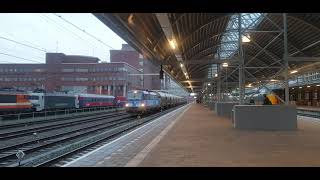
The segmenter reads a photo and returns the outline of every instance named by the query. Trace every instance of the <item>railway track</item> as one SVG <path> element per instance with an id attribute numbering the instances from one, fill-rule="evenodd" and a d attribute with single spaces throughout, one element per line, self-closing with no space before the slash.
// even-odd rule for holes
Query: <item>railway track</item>
<path id="1" fill-rule="evenodd" d="M 142 124 L 165 114 L 179 107 L 173 108 L 136 120 L 136 118 L 129 115 L 126 115 L 108 118 L 108 121 L 90 124 L 82 127 L 79 123 L 77 128 L 73 127 L 71 130 L 64 132 L 48 135 L 50 136 L 35 139 L 31 139 L 13 145 L 0 148 L 0 166 L 18 166 L 16 154 L 17 150 L 22 150 L 26 155 L 21 162 L 21 166 L 51 166 L 64 159 L 79 153 L 85 152 L 89 149 L 99 146 L 104 142 L 109 140 L 121 134 L 134 129 Z"/>
<path id="2" fill-rule="evenodd" d="M 15 153 L 19 150 L 23 151 L 27 154 L 26 158 L 32 157 L 36 152 L 41 153 L 48 150 L 52 148 L 56 145 L 84 136 L 110 128 L 116 126 L 120 123 L 126 122 L 126 121 L 134 119 L 129 115 L 116 115 L 111 118 L 106 119 L 105 117 L 95 118 L 92 119 L 92 122 L 89 123 L 86 121 L 79 122 L 75 125 L 74 123 L 66 124 L 62 125 L 58 131 L 55 131 L 57 127 L 53 127 L 51 130 L 47 129 L 44 130 L 46 135 L 36 138 L 32 138 L 32 136 L 28 138 L 23 138 L 22 141 L 18 142 L 15 141 L 13 144 L 5 145 L 0 148 L 0 166 L 6 166 L 13 163 L 17 160 Z M 7 142 L 11 142 L 16 139 L 8 139 Z M 19 136 L 23 137 L 23 134 L 19 134 Z"/>
<path id="3" fill-rule="evenodd" d="M 72 114 L 68 114 L 68 116 L 64 117 L 59 117 L 48 119 L 37 120 L 31 121 L 26 121 L 23 119 L 21 120 L 22 122 L 15 123 L 3 125 L 0 125 L 0 130 L 5 129 L 15 128 L 20 127 L 24 127 L 37 124 L 40 124 L 52 122 L 63 121 L 67 120 L 71 118 L 74 119 L 74 118 L 87 117 L 91 117 L 95 115 L 103 115 L 112 113 L 117 112 L 121 112 L 124 110 L 113 110 L 109 111 L 99 111 L 95 113 L 94 112 L 89 114 L 76 113 Z M 24 120 L 25 122 L 23 122 Z"/>
<path id="4" fill-rule="evenodd" d="M 72 160 L 81 156 L 100 147 L 109 142 L 117 138 L 120 134 L 127 133 L 139 127 L 143 124 L 159 117 L 176 109 L 177 109 L 182 106 L 182 105 L 164 111 L 159 113 L 153 114 L 147 117 L 143 118 L 138 121 L 132 122 L 132 124 L 127 127 L 121 128 L 123 127 L 118 127 L 121 129 L 117 132 L 109 134 L 111 135 L 109 136 L 105 136 L 92 142 L 74 149 L 73 150 L 56 157 L 35 165 L 35 167 L 46 167 L 50 166 L 55 167 L 60 167 L 68 162 L 72 161 Z"/>
<path id="5" fill-rule="evenodd" d="M 297 115 L 302 116 L 308 117 L 319 118 L 320 120 L 320 111 L 313 110 L 301 109 L 297 109 Z"/>
<path id="6" fill-rule="evenodd" d="M 67 127 L 73 126 L 79 124 L 87 123 L 95 121 L 102 119 L 115 117 L 127 114 L 128 113 L 112 113 L 108 114 L 104 114 L 96 116 L 94 120 L 92 117 L 87 117 L 75 119 L 69 119 L 62 121 L 62 120 L 55 122 L 44 122 L 40 125 L 36 126 L 35 125 L 31 126 L 24 126 L 20 128 L 13 128 L 13 130 L 9 131 L 8 132 L 8 128 L 5 132 L 0 132 L 0 140 L 5 140 L 13 138 L 20 137 L 33 134 L 34 133 L 40 133 L 51 130 Z"/>

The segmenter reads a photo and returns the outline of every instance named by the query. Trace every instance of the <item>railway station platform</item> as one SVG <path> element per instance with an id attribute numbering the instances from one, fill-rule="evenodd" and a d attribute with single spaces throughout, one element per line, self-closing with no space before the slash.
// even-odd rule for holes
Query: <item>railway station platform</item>
<path id="1" fill-rule="evenodd" d="M 320 120 L 314 118 L 304 117 L 298 117 L 298 131 L 265 131 L 241 130 L 233 128 L 231 120 L 226 118 L 218 117 L 212 110 L 200 104 L 192 103 L 176 110 L 145 125 L 122 137 L 99 148 L 64 165 L 68 167 L 89 166 L 101 167 L 110 166 L 142 167 L 149 166 L 154 167 L 201 166 L 320 166 L 320 157 L 318 154 L 320 150 Z"/>
<path id="2" fill-rule="evenodd" d="M 306 106 L 297 106 L 297 109 L 306 110 L 315 111 L 319 111 L 320 113 L 320 107 Z"/>

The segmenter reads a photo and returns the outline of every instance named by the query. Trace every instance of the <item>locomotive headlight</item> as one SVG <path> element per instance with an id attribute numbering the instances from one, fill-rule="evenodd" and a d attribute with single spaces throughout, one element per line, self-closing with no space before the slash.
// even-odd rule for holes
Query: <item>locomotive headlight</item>
<path id="1" fill-rule="evenodd" d="M 130 105 L 127 103 L 126 102 L 125 107 L 128 107 Z"/>
<path id="2" fill-rule="evenodd" d="M 143 103 L 139 105 L 142 107 L 144 107 L 146 105 Z"/>

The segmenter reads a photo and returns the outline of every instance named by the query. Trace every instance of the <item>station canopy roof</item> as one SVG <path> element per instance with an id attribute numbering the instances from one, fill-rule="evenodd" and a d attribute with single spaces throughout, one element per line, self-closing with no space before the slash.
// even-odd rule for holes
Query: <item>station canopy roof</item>
<path id="1" fill-rule="evenodd" d="M 201 89 L 204 82 L 215 82 L 218 76 L 223 82 L 227 82 L 232 86 L 237 87 L 239 74 L 238 70 L 239 56 L 239 14 L 203 13 L 98 13 L 94 15 L 138 51 L 147 59 L 158 65 L 163 65 L 163 69 L 179 82 L 192 91 L 197 92 Z M 283 58 L 284 50 L 284 16 L 280 13 L 241 13 L 241 39 L 242 49 L 245 67 L 245 83 L 256 82 L 260 80 L 283 79 L 284 69 L 284 62 Z M 289 73 L 296 69 L 297 73 L 291 75 L 302 73 L 310 69 L 319 67 L 318 63 L 320 52 L 320 14 L 289 14 L 287 16 L 288 47 Z M 228 67 L 222 67 L 221 64 L 228 62 Z M 222 71 L 217 71 L 219 66 Z"/>

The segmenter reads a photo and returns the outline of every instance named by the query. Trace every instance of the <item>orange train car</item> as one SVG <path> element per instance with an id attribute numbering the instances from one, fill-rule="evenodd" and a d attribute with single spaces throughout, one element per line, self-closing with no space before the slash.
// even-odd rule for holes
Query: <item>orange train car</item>
<path id="1" fill-rule="evenodd" d="M 32 110 L 32 104 L 29 99 L 27 94 L 22 94 L 4 93 L 0 93 L 0 112 L 14 112 L 27 111 Z"/>

